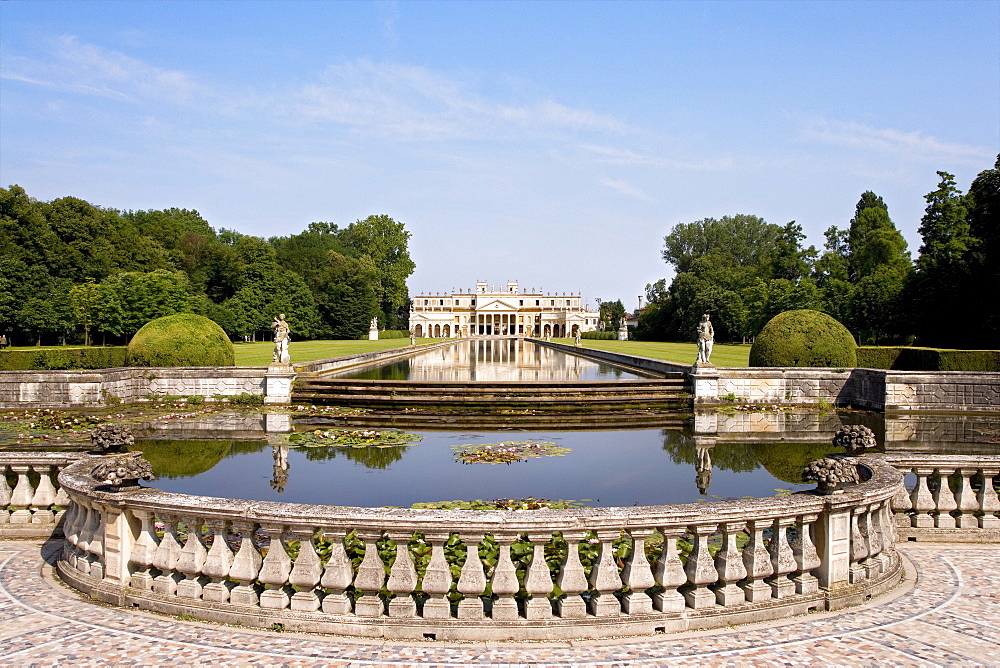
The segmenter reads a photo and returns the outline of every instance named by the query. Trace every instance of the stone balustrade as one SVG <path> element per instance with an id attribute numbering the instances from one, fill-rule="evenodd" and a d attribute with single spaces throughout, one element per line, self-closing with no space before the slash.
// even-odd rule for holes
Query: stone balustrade
<path id="1" fill-rule="evenodd" d="M 901 474 L 881 461 L 865 458 L 857 460 L 863 482 L 835 495 L 802 493 L 779 497 L 675 506 L 517 511 L 430 510 L 335 507 L 197 497 L 146 489 L 112 493 L 89 476 L 98 459 L 88 458 L 66 468 L 59 478 L 71 501 L 64 525 L 64 548 L 57 566 L 63 580 L 104 602 L 227 623 L 374 637 L 454 640 L 559 639 L 681 631 L 780 618 L 857 604 L 896 585 L 902 574 L 890 504 L 903 484 Z"/>
<path id="2" fill-rule="evenodd" d="M 911 474 L 915 479 L 911 489 L 902 488 L 891 504 L 901 539 L 991 542 L 1000 541 L 1000 499 L 996 490 L 997 478 L 1000 473 L 1000 456 L 966 455 L 889 454 L 885 460 L 904 474 Z"/>
<path id="3" fill-rule="evenodd" d="M 70 502 L 65 492 L 55 484 L 57 474 L 65 467 L 79 459 L 81 455 L 75 453 L 37 452 L 0 452 L 0 538 L 49 537 L 57 526 Z"/>

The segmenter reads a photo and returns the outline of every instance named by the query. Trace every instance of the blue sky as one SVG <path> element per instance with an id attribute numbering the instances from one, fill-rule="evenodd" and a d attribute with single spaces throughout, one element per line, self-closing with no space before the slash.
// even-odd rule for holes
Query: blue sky
<path id="1" fill-rule="evenodd" d="M 524 286 L 634 304 L 647 283 L 672 275 L 660 256 L 663 236 L 677 223 L 740 213 L 759 215 L 771 223 L 799 222 L 817 247 L 829 225 L 847 226 L 861 193 L 870 189 L 883 197 L 915 255 L 924 194 L 936 188 L 938 169 L 953 173 L 963 191 L 979 171 L 992 167 L 1000 146 L 1000 3 L 994 2 L 192 2 L 0 2 L 0 185 L 19 184 L 41 201 L 69 195 L 117 209 L 192 208 L 215 226 L 262 236 L 291 235 L 320 220 L 342 224 L 383 212 L 406 224 L 417 269 L 409 282 L 411 294 L 517 280 Z"/>

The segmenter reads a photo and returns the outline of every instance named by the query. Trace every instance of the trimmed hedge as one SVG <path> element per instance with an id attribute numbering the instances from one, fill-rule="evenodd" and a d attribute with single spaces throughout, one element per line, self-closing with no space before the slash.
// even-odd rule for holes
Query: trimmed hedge
<path id="1" fill-rule="evenodd" d="M 218 324 L 206 317 L 189 313 L 180 313 L 155 319 L 145 324 L 134 336 L 128 347 L 127 363 L 131 366 L 154 367 L 194 367 L 235 366 L 234 346 L 224 331 Z"/>
<path id="2" fill-rule="evenodd" d="M 618 340 L 618 331 L 588 331 L 581 333 L 581 338 L 584 339 L 607 340 Z"/>
<path id="3" fill-rule="evenodd" d="M 0 351 L 0 371 L 61 370 L 83 370 L 125 367 L 127 348 L 119 347 L 70 348 L 60 349 L 21 350 L 10 350 Z"/>
<path id="4" fill-rule="evenodd" d="M 964 350 L 909 347 L 887 347 L 865 346 L 857 349 L 857 366 L 866 368 L 913 371 L 953 371 L 1000 372 L 1000 350 Z"/>
<path id="5" fill-rule="evenodd" d="M 768 321 L 756 338 L 749 355 L 749 366 L 754 367 L 837 367 L 849 368 L 857 366 L 856 343 L 849 330 L 828 314 L 808 309 L 799 309 L 780 313 Z"/>

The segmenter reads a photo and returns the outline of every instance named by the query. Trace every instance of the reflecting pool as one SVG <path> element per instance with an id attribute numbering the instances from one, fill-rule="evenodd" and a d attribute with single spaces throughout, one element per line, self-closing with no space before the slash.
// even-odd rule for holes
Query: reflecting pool
<path id="1" fill-rule="evenodd" d="M 625 423 L 613 429 L 592 430 L 574 426 L 463 430 L 401 424 L 398 429 L 421 437 L 415 443 L 388 447 L 299 447 L 290 441 L 289 435 L 364 429 L 385 430 L 382 426 L 363 427 L 364 414 L 347 426 L 322 417 L 304 418 L 279 415 L 211 416 L 200 425 L 172 426 L 149 439 L 138 439 L 134 449 L 144 450 L 158 478 L 150 485 L 172 492 L 246 499 L 354 506 L 401 506 L 436 501 L 534 497 L 582 501 L 588 507 L 675 504 L 720 498 L 757 497 L 811 488 L 799 482 L 803 465 L 834 450 L 829 441 L 842 424 L 864 423 L 875 431 L 881 451 L 947 454 L 1000 453 L 1000 415 L 916 415 L 894 416 L 860 412 L 721 413 L 704 411 L 680 426 L 632 429 Z M 461 451 L 504 443 L 546 443 L 556 456 L 540 456 L 510 463 L 462 463 Z M 233 440 L 220 440 L 216 420 L 224 423 Z"/>
<path id="2" fill-rule="evenodd" d="M 523 339 L 506 339 L 497 338 L 460 340 L 451 345 L 437 348 L 396 362 L 330 375 L 334 377 L 374 380 L 454 381 L 598 381 L 649 378 L 631 370 L 573 355 Z"/>

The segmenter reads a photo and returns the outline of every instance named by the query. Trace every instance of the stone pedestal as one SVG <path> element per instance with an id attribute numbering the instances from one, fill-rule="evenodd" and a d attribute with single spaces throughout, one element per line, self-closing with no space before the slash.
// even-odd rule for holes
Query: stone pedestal
<path id="1" fill-rule="evenodd" d="M 373 341 L 379 339 L 379 333 L 377 328 L 370 328 L 369 332 L 368 339 Z"/>
<path id="2" fill-rule="evenodd" d="M 691 377 L 695 398 L 694 400 L 696 405 L 703 404 L 715 404 L 719 402 L 719 385 L 720 375 L 716 366 L 709 363 L 696 364 L 692 368 Z"/>
<path id="3" fill-rule="evenodd" d="M 272 363 L 265 374 L 265 391 L 264 404 L 291 404 L 291 387 L 296 374 L 290 364 Z"/>

